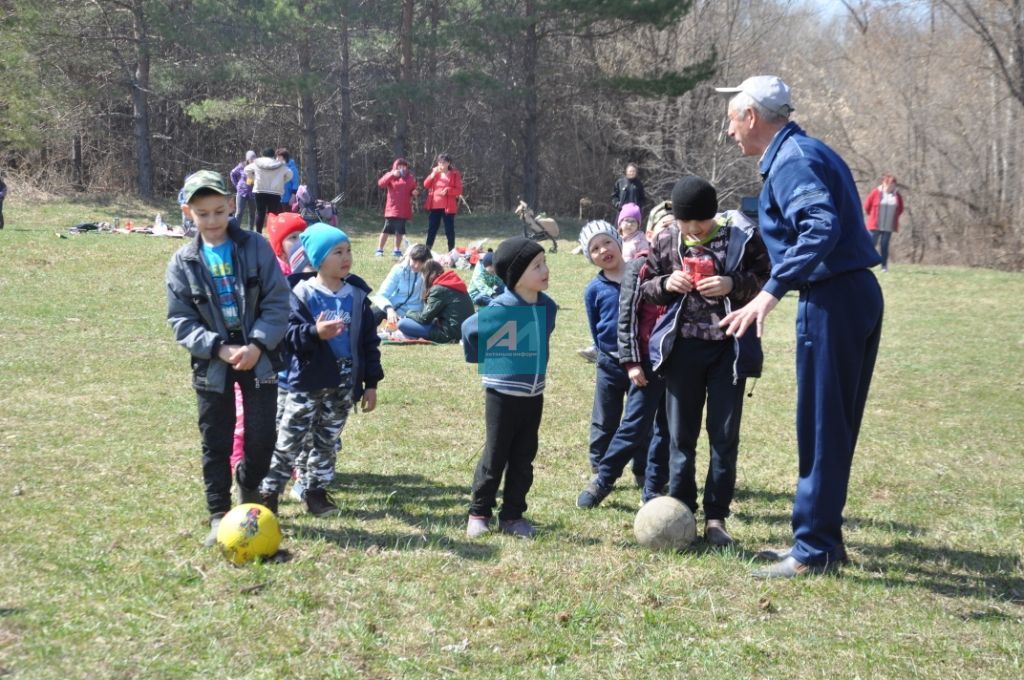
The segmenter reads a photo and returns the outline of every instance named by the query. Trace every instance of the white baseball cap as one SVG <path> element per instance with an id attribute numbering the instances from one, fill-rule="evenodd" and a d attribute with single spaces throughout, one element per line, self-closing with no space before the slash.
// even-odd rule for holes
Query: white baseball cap
<path id="1" fill-rule="evenodd" d="M 790 89 L 781 78 L 775 76 L 761 75 L 747 78 L 737 87 L 716 87 L 715 90 L 720 93 L 734 94 L 742 92 L 749 96 L 762 106 L 772 112 L 787 117 L 794 109 L 791 103 Z"/>

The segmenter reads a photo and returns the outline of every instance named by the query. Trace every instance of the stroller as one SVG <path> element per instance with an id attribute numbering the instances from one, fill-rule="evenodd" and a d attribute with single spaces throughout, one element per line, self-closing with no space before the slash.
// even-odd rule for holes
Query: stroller
<path id="1" fill-rule="evenodd" d="M 294 211 L 299 213 L 307 223 L 323 222 L 337 227 L 338 221 L 338 206 L 346 196 L 342 192 L 329 201 L 315 199 L 309 191 L 307 185 L 300 185 L 296 191 L 295 196 Z"/>
<path id="2" fill-rule="evenodd" d="M 552 218 L 544 216 L 537 217 L 529 206 L 522 199 L 514 212 L 523 223 L 523 236 L 532 240 L 539 241 L 549 239 L 553 245 L 548 252 L 557 253 L 557 238 L 559 234 L 559 228 L 556 221 Z"/>

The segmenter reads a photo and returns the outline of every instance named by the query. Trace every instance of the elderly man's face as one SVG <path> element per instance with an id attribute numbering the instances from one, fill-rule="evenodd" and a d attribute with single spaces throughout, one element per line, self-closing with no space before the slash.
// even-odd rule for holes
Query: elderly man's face
<path id="1" fill-rule="evenodd" d="M 742 113 L 738 113 L 730 108 L 728 112 L 729 125 L 728 128 L 728 135 L 736 141 L 743 155 L 756 155 L 761 153 L 764 149 L 757 149 L 753 148 L 751 136 L 752 128 L 754 121 L 754 117 L 750 109 L 745 109 Z"/>

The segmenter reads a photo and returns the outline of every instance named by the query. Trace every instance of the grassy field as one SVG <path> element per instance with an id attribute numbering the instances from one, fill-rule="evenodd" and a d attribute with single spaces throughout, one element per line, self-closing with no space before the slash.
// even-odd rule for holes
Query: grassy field
<path id="1" fill-rule="evenodd" d="M 290 561 L 235 569 L 201 544 L 205 519 L 195 407 L 186 352 L 174 343 L 164 319 L 163 270 L 180 241 L 135 235 L 56 236 L 78 221 L 153 214 L 143 206 L 58 202 L 30 206 L 8 202 L 0 246 L 6 255 L 0 278 L 0 513 L 4 519 L 0 555 L 0 675 L 20 678 L 335 677 L 610 678 L 745 677 L 1018 678 L 1024 675 L 1024 311 L 1024 276 L 994 271 L 895 265 L 882 279 L 887 305 L 882 348 L 853 472 L 846 535 L 853 563 L 841 576 L 769 584 L 748 578 L 754 550 L 786 544 L 795 472 L 792 297 L 783 300 L 767 325 L 765 373 L 745 407 L 737 496 L 730 525 L 739 547 L 721 552 L 698 546 L 683 554 L 653 554 L 634 545 L 631 528 L 640 494 L 624 482 L 599 510 L 584 513 L 573 502 L 587 479 L 586 451 L 594 368 L 573 353 L 588 340 L 580 292 L 593 271 L 565 240 L 550 258 L 553 298 L 562 305 L 555 332 L 530 516 L 540 527 L 534 542 L 495 535 L 473 543 L 463 537 L 469 485 L 482 438 L 482 394 L 474 367 L 463 363 L 459 347 L 385 347 L 379 410 L 350 418 L 338 464 L 339 517 L 316 521 L 285 501 L 281 514 Z M 378 219 L 366 214 L 346 217 L 356 253 L 355 271 L 377 284 L 391 262 L 371 257 Z M 519 224 L 507 216 L 458 217 L 460 236 L 504 238 Z M 697 475 L 707 467 L 703 448 Z"/>

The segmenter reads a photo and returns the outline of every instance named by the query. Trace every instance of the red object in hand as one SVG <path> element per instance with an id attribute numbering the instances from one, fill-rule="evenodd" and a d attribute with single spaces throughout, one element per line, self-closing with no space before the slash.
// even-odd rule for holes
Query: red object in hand
<path id="1" fill-rule="evenodd" d="M 715 272 L 714 262 L 712 258 L 708 257 L 684 257 L 682 261 L 682 266 L 684 273 L 688 274 L 695 287 L 703 278 L 713 276 Z"/>

